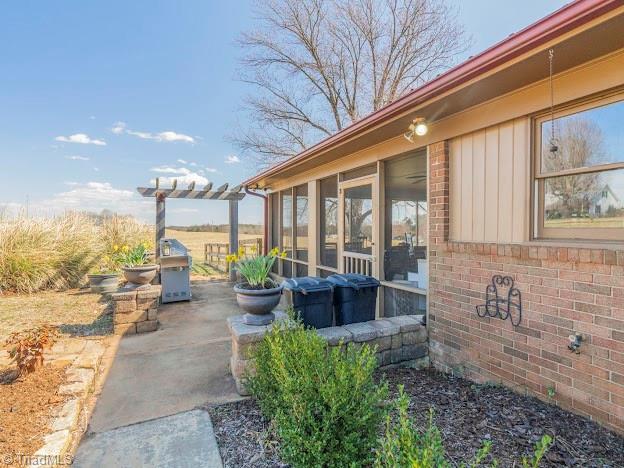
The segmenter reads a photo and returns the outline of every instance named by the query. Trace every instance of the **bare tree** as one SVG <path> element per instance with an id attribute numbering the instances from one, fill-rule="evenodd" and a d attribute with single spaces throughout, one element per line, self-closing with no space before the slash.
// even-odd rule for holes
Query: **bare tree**
<path id="1" fill-rule="evenodd" d="M 605 156 L 604 145 L 604 138 L 600 127 L 593 121 L 578 117 L 570 117 L 561 121 L 560 135 L 557 145 L 557 151 L 552 152 L 546 138 L 542 138 L 544 142 L 542 152 L 544 170 L 551 172 L 562 171 L 567 169 L 580 168 L 597 164 L 604 160 Z M 552 201 L 557 200 L 560 207 L 557 211 L 568 217 L 573 212 L 579 213 L 587 211 L 589 200 L 600 187 L 600 173 L 586 173 L 584 174 L 556 177 L 547 179 L 546 183 L 547 193 L 553 197 Z M 550 127 L 546 126 L 545 131 Z"/>
<path id="2" fill-rule="evenodd" d="M 252 155 L 261 166 L 267 166 L 294 155 L 372 112 L 395 100 L 447 68 L 465 48 L 467 43 L 463 28 L 458 24 L 455 12 L 442 0 L 269 0 L 256 2 L 257 28 L 241 37 L 240 43 L 244 50 L 242 79 L 255 88 L 246 102 L 246 109 L 252 117 L 250 127 L 239 130 L 234 139 L 244 153 Z"/>

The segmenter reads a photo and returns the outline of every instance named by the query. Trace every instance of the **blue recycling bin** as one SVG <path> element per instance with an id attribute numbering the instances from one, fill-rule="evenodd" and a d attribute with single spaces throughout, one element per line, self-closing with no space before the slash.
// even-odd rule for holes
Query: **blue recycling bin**
<path id="1" fill-rule="evenodd" d="M 353 323 L 369 321 L 375 319 L 375 315 L 377 292 L 381 282 L 370 276 L 355 274 L 335 274 L 326 278 L 334 285 L 334 301 L 337 326 Z"/>
<path id="2" fill-rule="evenodd" d="M 282 283 L 287 302 L 294 310 L 297 317 L 301 319 L 304 325 L 308 327 L 312 327 L 317 329 L 331 327 L 333 320 L 333 290 L 332 283 L 325 279 L 313 277 L 297 277 L 293 278 L 285 279 Z"/>

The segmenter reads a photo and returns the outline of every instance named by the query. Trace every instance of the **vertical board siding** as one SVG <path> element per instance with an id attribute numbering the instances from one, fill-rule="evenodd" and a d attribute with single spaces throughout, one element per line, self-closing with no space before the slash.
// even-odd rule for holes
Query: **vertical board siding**
<path id="1" fill-rule="evenodd" d="M 486 130 L 486 138 L 485 147 L 486 151 L 485 158 L 485 193 L 487 220 L 485 223 L 485 229 L 484 240 L 487 242 L 496 242 L 498 239 L 498 208 L 496 203 L 496 209 L 492 209 L 493 205 L 498 198 L 498 146 L 499 134 L 498 127 L 491 127 Z"/>
<path id="2" fill-rule="evenodd" d="M 485 131 L 479 131 L 474 133 L 473 142 L 473 177 L 472 192 L 473 214 L 472 239 L 484 239 L 485 233 L 485 209 L 486 205 L 485 194 L 485 186 L 486 182 L 485 175 Z"/>
<path id="3" fill-rule="evenodd" d="M 529 137 L 529 118 L 522 118 L 455 138 L 450 142 L 450 207 L 450 236 L 452 240 L 486 242 L 522 242 L 528 239 L 529 214 L 530 210 L 528 199 L 530 144 Z"/>
<path id="4" fill-rule="evenodd" d="M 461 182 L 461 238 L 470 241 L 474 240 L 472 227 L 473 221 L 473 202 L 472 198 L 473 184 L 472 144 L 473 138 L 463 138 L 461 141 L 461 157 L 462 161 Z"/>

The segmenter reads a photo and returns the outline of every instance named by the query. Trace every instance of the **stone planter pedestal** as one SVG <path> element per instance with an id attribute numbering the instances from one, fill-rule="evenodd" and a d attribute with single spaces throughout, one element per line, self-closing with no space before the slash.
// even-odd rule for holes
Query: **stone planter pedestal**
<path id="1" fill-rule="evenodd" d="M 114 324 L 114 333 L 120 335 L 124 335 L 149 332 L 157 330 L 158 326 L 158 307 L 160 302 L 161 290 L 161 285 L 151 285 L 146 289 L 132 290 L 113 293 L 111 297 L 113 302 L 114 308 L 113 316 Z"/>
<path id="2" fill-rule="evenodd" d="M 346 346 L 349 342 L 357 346 L 367 345 L 376 347 L 377 366 L 382 367 L 408 366 L 418 368 L 429 367 L 428 335 L 426 326 L 422 324 L 423 315 L 406 315 L 340 326 L 318 329 L 317 333 L 325 339 L 328 347 Z M 232 341 L 232 356 L 230 362 L 231 371 L 239 394 L 245 396 L 250 395 L 245 385 L 245 377 L 254 372 L 253 353 L 271 325 L 265 326 L 255 326 L 244 324 L 243 315 L 230 317 L 227 321 Z M 286 320 L 288 316 L 283 312 L 275 311 L 275 321 Z"/>

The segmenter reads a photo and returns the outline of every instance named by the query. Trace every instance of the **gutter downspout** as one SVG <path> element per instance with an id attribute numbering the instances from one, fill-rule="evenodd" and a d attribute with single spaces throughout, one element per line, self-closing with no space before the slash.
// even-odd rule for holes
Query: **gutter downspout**
<path id="1" fill-rule="evenodd" d="M 264 210 L 264 222 L 263 231 L 264 229 L 263 255 L 267 255 L 268 251 L 268 217 L 269 219 L 268 212 L 268 197 L 265 195 L 250 191 L 249 187 L 245 185 L 244 190 L 246 194 L 260 198 L 264 200 L 263 204 Z"/>

